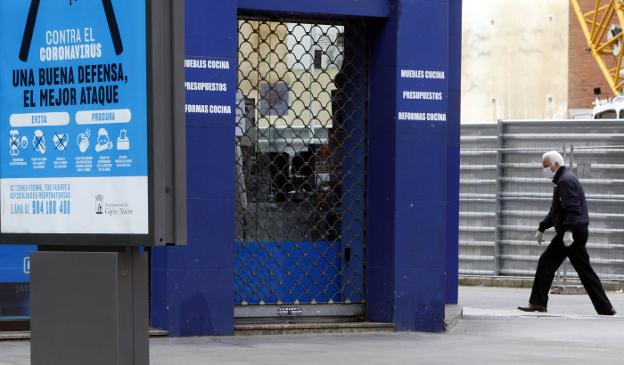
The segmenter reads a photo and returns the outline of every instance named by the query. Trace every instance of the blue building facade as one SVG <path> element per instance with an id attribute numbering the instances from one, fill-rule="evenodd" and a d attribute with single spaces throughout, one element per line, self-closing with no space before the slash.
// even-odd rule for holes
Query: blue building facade
<path id="1" fill-rule="evenodd" d="M 399 331 L 440 331 L 444 327 L 444 305 L 457 303 L 459 172 L 461 17 L 461 0 L 222 0 L 218 1 L 186 0 L 186 59 L 211 59 L 229 66 L 207 76 L 228 85 L 227 90 L 216 96 L 205 95 L 206 100 L 187 94 L 187 103 L 230 105 L 235 110 L 239 37 L 239 14 L 306 19 L 331 19 L 337 17 L 358 19 L 366 24 L 368 77 L 366 205 L 364 209 L 366 220 L 365 283 L 365 316 L 368 321 L 393 323 Z M 235 245 L 235 132 L 236 116 L 234 112 L 219 114 L 187 113 L 188 229 L 189 244 L 185 247 L 157 248 L 152 251 L 151 300 L 151 320 L 153 326 L 165 329 L 173 336 L 229 335 L 234 332 Z M 187 77 L 203 77 L 193 74 L 187 73 Z"/>

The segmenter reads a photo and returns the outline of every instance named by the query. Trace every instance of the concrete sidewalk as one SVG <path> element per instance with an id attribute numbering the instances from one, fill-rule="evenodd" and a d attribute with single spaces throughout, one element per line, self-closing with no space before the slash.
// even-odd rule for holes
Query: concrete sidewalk
<path id="1" fill-rule="evenodd" d="M 152 339 L 151 344 L 151 365 L 258 364 L 453 364 L 563 364 L 567 365 L 594 362 L 605 364 L 624 364 L 624 317 L 596 317 L 587 296 L 555 296 L 551 298 L 550 316 L 519 316 L 514 307 L 527 301 L 529 290 L 522 289 L 462 288 L 460 292 L 462 304 L 467 308 L 467 314 L 454 331 L 446 334 L 390 333 L 339 335 L 276 336 L 170 339 Z M 0 342 L 0 365 L 28 365 L 29 342 Z M 616 309 L 624 313 L 624 294 L 609 293 Z"/>
<path id="2" fill-rule="evenodd" d="M 494 309 L 499 310 L 507 310 L 512 312 L 516 312 L 516 307 L 520 305 L 527 305 L 530 294 L 530 289 L 489 288 L 479 287 L 460 287 L 460 301 L 464 308 Z M 574 316 L 577 315 L 586 315 L 595 316 L 596 313 L 587 294 L 577 295 L 554 295 L 550 294 L 549 299 L 548 309 L 549 314 Z M 607 294 L 613 305 L 620 315 L 624 315 L 624 293 L 608 292 Z"/>

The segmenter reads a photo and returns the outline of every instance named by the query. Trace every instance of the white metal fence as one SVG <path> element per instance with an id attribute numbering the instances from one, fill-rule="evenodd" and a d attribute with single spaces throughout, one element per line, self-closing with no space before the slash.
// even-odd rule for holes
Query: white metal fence
<path id="1" fill-rule="evenodd" d="M 552 184 L 541 175 L 541 155 L 548 150 L 559 150 L 583 184 L 586 192 L 590 214 L 590 236 L 588 247 L 594 268 L 603 280 L 624 280 L 624 121 L 569 121 L 502 121 L 495 125 L 462 125 L 460 216 L 460 275 L 475 275 L 528 277 L 533 275 L 540 255 L 546 247 L 537 244 L 533 238 L 539 223 L 548 211 L 552 196 Z M 563 269 L 572 279 L 576 274 L 568 263 Z M 549 242 L 553 233 L 551 229 L 545 237 Z"/>

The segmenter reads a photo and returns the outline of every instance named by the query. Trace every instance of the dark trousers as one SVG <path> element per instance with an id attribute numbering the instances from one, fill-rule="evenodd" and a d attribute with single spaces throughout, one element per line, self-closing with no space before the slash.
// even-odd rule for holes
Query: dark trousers
<path id="1" fill-rule="evenodd" d="M 563 240 L 563 232 L 557 233 L 546 250 L 541 256 L 539 260 L 532 291 L 530 299 L 531 304 L 543 306 L 547 306 L 548 298 L 548 294 L 556 272 L 567 256 L 569 258 L 593 304 L 595 309 L 598 314 L 606 314 L 613 308 L 605 293 L 600 280 L 591 266 L 589 257 L 586 247 L 588 236 L 588 226 L 577 226 L 572 230 L 574 241 L 570 247 L 565 247 Z"/>

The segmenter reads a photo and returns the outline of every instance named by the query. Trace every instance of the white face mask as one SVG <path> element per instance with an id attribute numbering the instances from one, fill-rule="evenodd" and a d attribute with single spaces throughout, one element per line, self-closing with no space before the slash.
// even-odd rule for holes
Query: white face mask
<path id="1" fill-rule="evenodd" d="M 552 180 L 555 176 L 556 174 L 557 173 L 552 171 L 550 166 L 548 167 L 544 167 L 543 170 L 543 175 L 547 178 Z"/>

